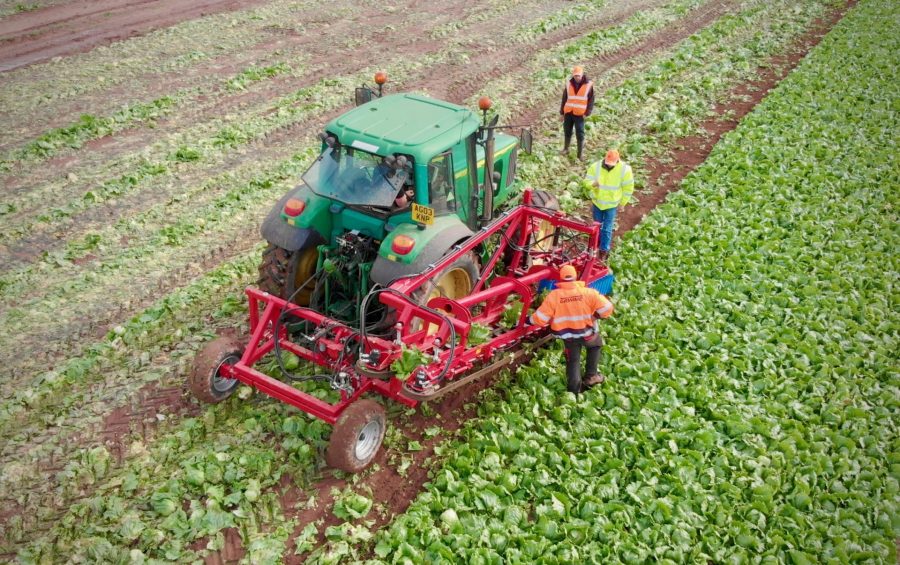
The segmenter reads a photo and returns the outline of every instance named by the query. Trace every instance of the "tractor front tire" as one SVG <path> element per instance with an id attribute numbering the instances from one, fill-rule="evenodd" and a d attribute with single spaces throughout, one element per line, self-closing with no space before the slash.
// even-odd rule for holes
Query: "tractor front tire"
<path id="1" fill-rule="evenodd" d="M 375 401 L 367 399 L 359 399 L 347 407 L 335 423 L 325 455 L 326 462 L 331 467 L 350 473 L 358 473 L 367 467 L 374 459 L 384 439 L 386 428 L 386 417 L 384 408 Z"/>
<path id="2" fill-rule="evenodd" d="M 259 274 L 258 285 L 264 291 L 284 299 L 290 299 L 299 286 L 304 284 L 316 271 L 318 252 L 315 246 L 295 251 L 289 251 L 270 243 L 262 254 L 262 261 L 259 267 Z M 310 283 L 294 296 L 294 303 L 304 306 L 309 305 L 314 288 L 314 284 Z"/>
<path id="3" fill-rule="evenodd" d="M 206 344 L 200 351 L 195 358 L 191 372 L 188 377 L 190 390 L 197 399 L 205 403 L 218 403 L 229 397 L 236 389 L 241 381 L 235 379 L 221 377 L 220 370 L 223 365 L 237 363 L 242 356 L 243 348 L 238 340 L 228 337 L 219 337 Z"/>

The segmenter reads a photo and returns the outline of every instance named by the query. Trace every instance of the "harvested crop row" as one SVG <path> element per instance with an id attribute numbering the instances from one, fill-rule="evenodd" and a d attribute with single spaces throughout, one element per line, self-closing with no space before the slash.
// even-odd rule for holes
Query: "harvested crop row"
<path id="1" fill-rule="evenodd" d="M 85 292 L 89 291 L 93 286 L 87 284 L 92 281 L 85 280 L 82 284 L 78 285 L 78 288 L 73 288 L 74 285 L 70 282 L 67 282 L 63 289 L 67 289 L 70 291 L 75 291 L 77 290 L 82 302 L 89 306 L 91 301 L 85 299 Z M 107 271 L 111 271 L 116 280 L 121 277 L 132 277 L 136 276 L 130 271 L 126 273 L 121 272 L 121 269 L 116 268 L 114 269 L 106 269 Z M 106 285 L 105 289 L 102 290 L 101 294 L 106 297 L 108 292 L 116 292 L 116 288 L 122 285 L 114 280 L 112 285 Z M 704 61 L 704 57 L 700 56 L 700 51 L 696 51 L 692 60 L 698 63 Z M 157 272 L 172 272 L 178 269 L 174 267 L 169 269 L 165 269 L 161 271 L 157 268 L 153 269 Z M 61 300 L 65 301 L 65 296 L 55 296 L 53 300 Z M 57 309 L 51 308 L 50 311 L 52 311 L 54 316 L 58 316 Z M 627 129 L 630 125 L 626 123 L 623 123 L 619 126 Z M 71 281 L 71 275 L 64 277 L 60 277 L 67 281 Z M 130 259 L 132 264 L 138 258 L 132 256 Z M 152 289 L 153 283 L 148 283 L 144 285 Z M 11 311 L 10 315 L 16 315 L 15 311 Z M 92 271 L 90 275 L 93 279 L 95 276 Z M 99 281 L 95 279 L 93 282 L 98 283 Z M 273 193 L 273 197 L 278 194 Z M 157 267 L 153 262 L 149 262 Z M 672 78 L 670 75 L 666 78 Z M 152 246 L 147 249 L 153 249 Z M 654 80 L 659 80 L 658 77 Z M 83 318 L 80 316 L 79 320 Z M 723 39 L 720 36 L 719 39 Z"/>
<path id="2" fill-rule="evenodd" d="M 648 138 L 643 128 L 654 120 L 659 123 L 653 127 L 658 130 L 669 129 L 666 135 L 682 132 L 695 119 L 702 116 L 714 96 L 730 82 L 753 70 L 747 62 L 748 57 L 761 57 L 784 43 L 790 35 L 797 33 L 818 9 L 818 4 L 812 4 L 811 15 L 799 11 L 790 24 L 773 31 L 771 39 L 749 38 L 742 33 L 743 28 L 762 18 L 769 18 L 779 7 L 772 6 L 772 13 L 756 8 L 748 12 L 747 18 L 728 18 L 701 33 L 647 73 L 636 77 L 626 86 L 614 90 L 604 102 L 617 111 L 602 115 L 599 119 L 613 123 L 605 131 L 632 132 L 627 140 Z M 71 275 L 57 278 L 66 284 L 59 287 L 65 294 L 51 293 L 53 286 L 44 288 L 43 302 L 35 306 L 55 312 L 54 303 L 65 300 L 67 295 L 78 293 L 87 306 L 86 293 L 95 288 L 104 296 L 121 286 L 114 281 L 102 287 L 100 281 L 92 270 L 81 277 Z M 540 177 L 552 176 L 553 168 L 547 167 L 537 170 L 541 176 L 534 174 L 536 169 L 525 163 L 523 167 L 523 176 L 541 187 L 553 183 Z M 108 264 L 106 270 L 114 279 L 120 271 L 114 266 L 125 260 L 129 265 L 140 258 L 129 252 Z M 739 43 L 752 40 L 756 50 L 746 54 L 732 48 L 736 45 L 725 39 L 733 35 Z M 649 92 L 653 92 L 653 103 L 668 107 L 667 114 L 658 114 L 646 100 Z M 677 129 L 666 123 L 670 115 L 677 118 Z M 677 78 L 686 73 L 690 79 L 682 85 Z M 157 251 L 157 245 L 152 243 L 144 248 L 148 251 Z M 33 321 L 41 332 L 40 317 L 34 317 Z M 647 117 L 641 118 L 630 113 L 639 110 Z M 28 335 L 27 328 L 20 328 L 20 335 Z M 715 69 L 716 78 L 710 80 L 711 69 Z M 260 188 L 250 187 L 255 194 Z M 166 261 L 176 258 L 167 256 Z"/>
<path id="3" fill-rule="evenodd" d="M 89 162 L 96 163 L 110 158 L 108 146 L 113 144 L 111 136 L 127 131 L 133 132 L 139 128 L 154 129 L 164 119 L 167 132 L 172 132 L 173 121 L 185 122 L 185 115 L 200 116 L 221 113 L 224 99 L 232 97 L 239 101 L 244 99 L 244 92 L 260 88 L 267 80 L 285 76 L 301 77 L 307 71 L 302 54 L 291 54 L 287 57 L 279 51 L 278 58 L 291 60 L 290 64 L 283 61 L 266 66 L 257 63 L 228 78 L 212 81 L 201 87 L 184 88 L 146 102 L 132 102 L 108 116 L 81 115 L 74 123 L 47 131 L 8 154 L 0 162 L 0 169 L 4 166 L 15 173 L 16 180 L 7 184 L 18 193 L 22 187 L 48 180 L 51 171 L 47 171 L 43 163 L 53 157 L 70 154 L 81 149 L 90 142 L 104 138 L 104 152 L 91 151 L 89 155 L 81 155 L 77 158 L 79 170 L 83 170 Z M 147 138 L 160 135 L 154 132 L 146 132 L 144 136 L 131 134 L 125 142 L 118 136 L 115 142 L 117 152 L 147 144 Z"/>
<path id="4" fill-rule="evenodd" d="M 520 373 L 506 400 L 486 403 L 426 492 L 376 540 L 374 553 L 389 562 L 458 561 L 662 562 L 709 561 L 814 562 L 895 561 L 900 482 L 896 470 L 900 382 L 896 373 L 899 320 L 892 291 L 900 265 L 893 251 L 900 242 L 895 215 L 898 179 L 890 140 L 899 123 L 893 108 L 900 77 L 891 56 L 900 46 L 891 24 L 898 15 L 896 4 L 878 0 L 860 3 L 777 90 L 716 147 L 708 162 L 685 180 L 682 190 L 627 237 L 617 254 L 620 278 L 617 319 L 606 330 L 614 359 L 606 363 L 613 381 L 577 399 L 565 393 L 559 352 L 551 352 Z M 357 554 L 337 543 L 328 557 Z M 849 70 L 859 81 L 841 81 Z"/>
<path id="5" fill-rule="evenodd" d="M 226 119 L 206 120 L 183 130 L 180 122 L 166 124 L 166 129 L 171 133 L 165 142 L 154 142 L 149 151 L 145 148 L 135 154 L 122 156 L 112 164 L 100 162 L 101 168 L 73 168 L 65 178 L 56 177 L 43 183 L 27 180 L 31 189 L 5 202 L 0 212 L 7 215 L 9 228 L 0 239 L 17 250 L 44 244 L 48 241 L 81 233 L 82 216 L 108 218 L 159 200 L 167 195 L 173 186 L 172 178 L 177 175 L 181 182 L 188 182 L 208 176 L 244 153 L 240 149 L 248 145 L 257 153 L 266 149 L 254 143 L 254 139 L 271 147 L 270 136 L 280 137 L 286 129 L 331 112 L 345 104 L 346 85 L 365 81 L 371 69 L 363 69 L 336 83 L 331 77 L 289 93 L 271 91 L 269 97 L 257 96 L 253 103 L 226 114 Z M 447 48 L 405 65 L 391 65 L 388 70 L 401 89 L 404 80 L 422 86 L 424 70 L 441 64 L 453 67 L 452 59 L 461 56 L 460 45 L 452 44 Z M 314 65 L 307 74 L 313 77 L 328 73 L 327 66 Z M 56 202 L 50 209 L 44 209 L 36 203 L 46 201 Z M 452 76 L 464 71 L 458 69 L 441 75 Z M 506 32 L 515 36 L 514 29 Z M 471 40 L 477 44 L 477 35 Z M 72 196 L 60 198 L 64 193 Z"/>
<path id="6" fill-rule="evenodd" d="M 23 12 L 49 6 L 67 1 L 68 0 L 33 0 L 27 3 L 22 2 L 19 0 L 3 0 L 0 4 L 0 17 L 4 17 Z"/>
<path id="7" fill-rule="evenodd" d="M 271 403 L 267 403 L 263 406 L 265 406 L 265 410 L 277 410 L 277 407 L 273 407 Z M 81 379 L 76 379 L 75 383 L 76 382 L 81 382 Z M 165 473 L 165 469 L 160 472 Z M 113 478 L 113 483 L 115 480 L 115 478 Z"/>
<path id="8" fill-rule="evenodd" d="M 142 89 L 169 73 L 181 72 L 214 57 L 241 60 L 238 54 L 244 49 L 259 42 L 261 38 L 276 38 L 280 30 L 271 27 L 272 23 L 291 21 L 293 13 L 317 13 L 314 2 L 302 2 L 279 0 L 266 6 L 238 12 L 213 15 L 194 20 L 70 57 L 8 72 L 4 75 L 6 84 L 0 93 L 0 122 L 5 125 L 0 141 L 5 145 L 21 137 L 19 116 L 36 114 L 47 108 L 50 115 L 60 115 L 59 104 L 68 101 L 78 104 L 80 109 L 72 109 L 65 113 L 70 121 L 82 113 L 99 113 L 94 107 L 80 107 L 86 97 L 94 93 L 102 95 L 96 101 L 103 105 L 103 98 L 110 100 L 109 92 L 112 87 L 121 87 L 123 93 L 131 89 Z M 219 38 L 212 49 L 208 42 L 209 36 Z M 334 8 L 338 14 L 347 7 Z"/>

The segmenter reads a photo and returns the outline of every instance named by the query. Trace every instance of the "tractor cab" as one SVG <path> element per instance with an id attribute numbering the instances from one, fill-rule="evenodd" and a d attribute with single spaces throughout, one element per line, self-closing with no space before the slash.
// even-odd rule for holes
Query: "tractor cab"
<path id="1" fill-rule="evenodd" d="M 393 156 L 384 157 L 333 142 L 327 146 L 302 177 L 303 181 L 315 195 L 333 200 L 340 203 L 379 215 L 386 215 L 408 205 L 407 191 L 413 191 L 412 168 L 405 157 L 398 158 Z"/>
<path id="2" fill-rule="evenodd" d="M 333 304 L 342 303 L 340 319 L 354 319 L 363 296 L 375 285 L 388 286 L 392 281 L 421 272 L 493 219 L 498 208 L 508 205 L 519 193 L 515 172 L 519 138 L 499 132 L 496 123 L 483 123 L 472 109 L 410 92 L 383 96 L 379 94 L 363 98 L 362 104 L 331 120 L 320 135 L 321 152 L 302 177 L 302 183 L 283 197 L 264 221 L 261 232 L 269 244 L 260 267 L 260 285 L 272 294 L 334 314 Z M 467 292 L 474 284 L 473 266 L 466 275 L 455 294 Z M 479 105 L 485 113 L 489 106 Z"/>

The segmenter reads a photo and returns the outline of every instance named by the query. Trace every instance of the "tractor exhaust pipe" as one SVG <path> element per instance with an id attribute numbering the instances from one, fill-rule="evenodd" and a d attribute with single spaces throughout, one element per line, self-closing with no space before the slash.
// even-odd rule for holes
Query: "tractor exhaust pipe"
<path id="1" fill-rule="evenodd" d="M 483 194 L 484 194 L 482 220 L 488 223 L 493 217 L 493 173 L 494 151 L 494 133 L 493 128 L 487 128 L 487 138 L 485 142 L 485 160 L 484 171 Z"/>
<path id="2" fill-rule="evenodd" d="M 491 100 L 486 96 L 482 96 L 478 102 L 479 108 L 483 114 L 483 123 L 482 130 L 485 134 L 484 148 L 485 147 L 483 179 L 483 207 L 481 219 L 485 223 L 493 220 L 493 201 L 494 191 L 493 187 L 494 147 L 495 142 L 494 135 L 494 129 L 499 119 L 499 115 L 495 115 L 489 124 L 487 121 L 487 112 L 492 106 Z"/>

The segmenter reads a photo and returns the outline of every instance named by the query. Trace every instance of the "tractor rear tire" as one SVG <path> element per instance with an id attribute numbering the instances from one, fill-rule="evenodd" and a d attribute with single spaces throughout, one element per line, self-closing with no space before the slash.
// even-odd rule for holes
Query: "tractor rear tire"
<path id="1" fill-rule="evenodd" d="M 383 441 L 386 430 L 386 417 L 384 408 L 375 401 L 367 399 L 359 399 L 348 406 L 335 423 L 325 455 L 326 463 L 331 467 L 350 473 L 358 473 L 367 467 L 374 459 Z"/>
<path id="2" fill-rule="evenodd" d="M 544 190 L 537 190 L 532 193 L 532 205 L 536 207 L 542 208 L 553 211 L 560 211 L 560 205 L 557 197 Z M 553 226 L 548 222 L 542 221 L 537 233 L 532 235 L 532 245 L 539 250 L 544 251 L 549 251 L 552 247 L 552 241 L 545 239 L 553 233 Z M 512 259 L 513 249 L 507 247 L 504 254 L 504 262 L 509 268 Z M 517 242 L 520 234 L 518 228 L 513 235 L 512 242 Z"/>
<path id="3" fill-rule="evenodd" d="M 437 280 L 429 281 L 411 293 L 410 297 L 416 302 L 425 306 L 432 298 L 439 296 L 455 300 L 470 295 L 480 275 L 480 269 L 477 257 L 474 253 L 469 252 L 458 259 L 450 266 L 444 270 L 437 276 Z"/>
<path id="4" fill-rule="evenodd" d="M 225 364 L 233 364 L 239 361 L 243 352 L 243 347 L 239 341 L 230 337 L 219 337 L 206 344 L 196 356 L 188 378 L 190 391 L 200 401 L 206 403 L 218 403 L 229 397 L 236 389 L 240 383 L 240 380 L 221 377 L 218 370 Z"/>
<path id="5" fill-rule="evenodd" d="M 436 280 L 428 281 L 419 288 L 411 293 L 410 297 L 415 303 L 426 306 L 431 299 L 437 297 L 442 297 L 454 300 L 470 295 L 480 275 L 480 269 L 477 257 L 474 253 L 469 252 L 458 259 L 450 266 L 437 276 Z M 414 332 L 421 330 L 421 321 L 417 319 L 410 328 Z M 438 331 L 437 324 L 430 324 L 428 330 L 429 336 Z"/>
<path id="6" fill-rule="evenodd" d="M 294 251 L 289 251 L 270 243 L 264 251 L 259 269 L 258 285 L 264 291 L 284 299 L 290 298 L 298 287 L 316 272 L 317 248 L 311 247 Z M 293 302 L 300 305 L 304 306 L 309 305 L 314 288 L 314 284 L 310 283 L 294 296 Z"/>
<path id="7" fill-rule="evenodd" d="M 536 207 L 548 209 L 554 211 L 559 211 L 560 207 L 559 202 L 557 197 L 544 190 L 537 190 L 532 192 L 532 205 Z"/>

